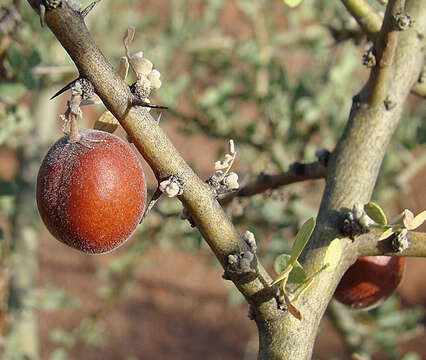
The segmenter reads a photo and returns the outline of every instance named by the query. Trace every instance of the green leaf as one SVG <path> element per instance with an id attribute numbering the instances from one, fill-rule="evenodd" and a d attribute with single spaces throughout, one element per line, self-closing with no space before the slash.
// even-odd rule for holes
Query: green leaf
<path id="1" fill-rule="evenodd" d="M 386 225 L 387 221 L 386 216 L 380 206 L 373 202 L 370 202 L 364 205 L 364 209 L 368 216 L 377 223 L 381 225 Z"/>
<path id="2" fill-rule="evenodd" d="M 423 211 L 419 214 L 415 216 L 412 222 L 412 226 L 411 230 L 415 229 L 422 225 L 426 220 L 426 210 L 424 211 Z"/>
<path id="3" fill-rule="evenodd" d="M 37 85 L 37 83 L 35 79 L 29 69 L 24 69 L 23 74 L 23 81 L 25 85 L 29 90 L 33 90 L 36 89 Z"/>
<path id="4" fill-rule="evenodd" d="M 293 264 L 293 267 L 289 275 L 288 280 L 290 282 L 295 283 L 299 283 L 303 282 L 306 278 L 307 277 L 306 273 L 301 264 L 297 261 Z M 290 255 L 286 254 L 281 254 L 275 259 L 274 264 L 274 269 L 277 274 L 282 274 L 286 269 L 288 265 L 290 259 Z"/>
<path id="5" fill-rule="evenodd" d="M 294 264 L 296 260 L 297 260 L 308 241 L 315 227 L 316 221 L 314 216 L 305 222 L 300 229 L 297 234 L 291 251 L 291 256 L 289 262 L 290 264 Z"/>
<path id="6" fill-rule="evenodd" d="M 327 249 L 325 254 L 323 263 L 324 265 L 328 264 L 328 266 L 325 271 L 330 271 L 334 270 L 337 266 L 341 258 L 342 252 L 342 247 L 341 242 L 339 238 L 334 238 L 330 243 Z"/>
<path id="7" fill-rule="evenodd" d="M 278 275 L 274 280 L 271 285 L 274 285 L 281 281 L 282 281 L 287 278 L 288 278 L 290 272 L 292 271 L 293 267 L 291 264 L 288 264 L 286 268 L 283 271 L 283 272 Z"/>
<path id="8" fill-rule="evenodd" d="M 389 237 L 394 231 L 394 229 L 392 228 L 390 228 L 388 229 L 381 234 L 378 240 L 383 240 Z"/>
<path id="9" fill-rule="evenodd" d="M 23 84 L 19 83 L 4 83 L 0 84 L 0 97 L 12 101 L 16 101 L 23 96 L 26 90 L 26 88 Z"/>
<path id="10" fill-rule="evenodd" d="M 41 63 L 41 58 L 38 51 L 34 49 L 31 53 L 28 58 L 27 63 L 30 68 L 32 68 L 36 66 Z"/>
<path id="11" fill-rule="evenodd" d="M 292 8 L 293 8 L 299 5 L 303 0 L 283 0 L 284 3 L 288 6 Z"/>
<path id="12" fill-rule="evenodd" d="M 21 51 L 15 46 L 10 46 L 7 52 L 7 58 L 9 63 L 14 70 L 18 72 L 20 71 L 23 64 L 23 61 L 24 57 Z"/>
<path id="13" fill-rule="evenodd" d="M 0 196 L 9 196 L 14 194 L 16 189 L 16 185 L 13 182 L 2 179 L 0 179 Z"/>

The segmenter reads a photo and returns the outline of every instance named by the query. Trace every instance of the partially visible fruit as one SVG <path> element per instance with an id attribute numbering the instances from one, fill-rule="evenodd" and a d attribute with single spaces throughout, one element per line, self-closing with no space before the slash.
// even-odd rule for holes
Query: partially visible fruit
<path id="1" fill-rule="evenodd" d="M 101 131 L 87 129 L 78 131 L 82 138 L 77 142 L 70 141 L 68 134 L 58 140 L 48 152 L 42 163 L 38 174 L 36 199 L 41 218 L 52 235 L 63 243 L 89 254 L 98 254 L 111 251 L 123 244 L 134 232 L 142 217 L 146 202 L 146 185 L 143 170 L 136 155 L 126 142 L 114 135 Z"/>
<path id="2" fill-rule="evenodd" d="M 406 260 L 402 257 L 372 256 L 370 257 L 361 257 L 347 270 L 336 289 L 334 296 L 338 301 L 355 309 L 370 309 L 379 305 L 386 299 L 394 293 L 401 281 L 403 274 Z"/>

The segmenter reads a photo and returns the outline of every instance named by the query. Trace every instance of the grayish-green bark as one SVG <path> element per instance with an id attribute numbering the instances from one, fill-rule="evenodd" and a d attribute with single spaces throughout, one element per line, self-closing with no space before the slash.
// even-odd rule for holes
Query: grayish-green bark
<path id="1" fill-rule="evenodd" d="M 418 32 L 424 33 L 426 9 L 422 0 L 410 0 L 407 12 L 415 19 L 415 27 L 401 33 L 393 64 L 386 79 L 391 86 L 386 85 L 388 102 L 375 100 L 373 107 L 362 93 L 354 104 L 346 129 L 330 161 L 327 185 L 318 218 L 318 225 L 303 258 L 305 268 L 311 274 L 321 267 L 325 249 L 333 238 L 340 235 L 338 228 L 342 211 L 352 208 L 353 203 L 366 203 L 370 198 L 386 148 L 397 125 L 405 99 L 411 87 L 418 78 L 423 62 L 423 42 Z M 177 174 L 185 183 L 184 193 L 179 197 L 193 219 L 197 227 L 225 269 L 229 268 L 228 255 L 249 250 L 217 202 L 208 186 L 198 178 L 181 157 L 157 123 L 145 109 L 131 108 L 129 88 L 114 71 L 93 41 L 81 17 L 64 3 L 62 7 L 48 12 L 46 16 L 46 23 L 73 59 L 81 75 L 90 80 L 107 108 L 115 115 L 132 139 L 138 149 L 152 168 L 158 180 Z M 314 281 L 312 286 L 296 304 L 302 313 L 303 319 L 299 321 L 289 314 L 278 309 L 270 284 L 271 279 L 259 263 L 253 267 L 254 275 L 231 273 L 231 279 L 252 306 L 252 315 L 258 327 L 260 340 L 259 359 L 310 359 L 320 320 L 340 278 L 357 256 L 356 243 L 343 238 L 344 256 L 334 272 L 324 272 Z M 35 8 L 36 1 L 28 0 Z"/>

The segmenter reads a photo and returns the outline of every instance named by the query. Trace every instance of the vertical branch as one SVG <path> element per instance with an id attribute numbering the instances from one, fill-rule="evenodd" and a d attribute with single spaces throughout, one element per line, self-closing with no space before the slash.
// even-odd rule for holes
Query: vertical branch
<path id="1" fill-rule="evenodd" d="M 391 69 L 395 50 L 397 45 L 399 28 L 397 28 L 396 21 L 397 15 L 402 13 L 405 4 L 405 0 L 390 0 L 387 7 L 381 30 L 376 42 L 375 49 L 376 64 L 372 69 L 371 75 L 368 83 L 366 92 L 368 101 L 370 106 L 374 107 L 385 100 L 388 89 L 388 85 L 389 73 Z"/>

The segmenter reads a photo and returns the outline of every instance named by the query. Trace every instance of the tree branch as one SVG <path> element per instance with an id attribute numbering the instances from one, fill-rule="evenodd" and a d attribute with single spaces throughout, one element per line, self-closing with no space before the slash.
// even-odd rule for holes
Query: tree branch
<path id="1" fill-rule="evenodd" d="M 65 1 L 61 7 L 47 12 L 45 18 L 46 23 L 73 59 L 81 75 L 91 81 L 97 93 L 106 106 L 120 122 L 153 170 L 159 181 L 175 174 L 184 180 L 185 187 L 184 192 L 179 198 L 191 216 L 194 222 L 224 268 L 228 268 L 228 255 L 250 251 L 214 197 L 209 186 L 199 179 L 178 153 L 162 130 L 146 109 L 138 107 L 130 108 L 130 89 L 115 72 L 94 43 L 80 15 L 71 9 Z M 329 162 L 327 183 L 318 218 L 317 227 L 303 255 L 303 264 L 308 273 L 314 273 L 322 264 L 325 249 L 331 240 L 339 234 L 337 230 L 342 210 L 352 208 L 353 203 L 366 203 L 371 195 L 386 147 L 398 122 L 404 101 L 411 87 L 418 78 L 422 64 L 422 41 L 417 35 L 416 30 L 412 28 L 401 34 L 402 41 L 397 48 L 392 68 L 386 73 L 393 85 L 386 94 L 396 103 L 391 110 L 380 103 L 376 106 L 366 103 L 361 106 L 354 106 L 344 133 Z M 259 330 L 259 359 L 310 359 L 319 323 L 337 284 L 344 272 L 356 258 L 356 243 L 348 239 L 342 239 L 344 253 L 341 262 L 333 272 L 322 272 L 296 304 L 304 317 L 300 322 L 287 312 L 279 310 L 269 284 L 271 279 L 261 265 L 257 263 L 255 276 L 248 278 L 235 273 L 229 274 L 233 281 L 252 306 L 252 314 Z M 426 24 L 426 11 L 422 0 L 409 0 L 409 10 L 417 14 L 415 26 L 421 28 Z M 35 8 L 37 1 L 27 0 Z M 363 92 L 361 99 L 366 98 Z"/>
<path id="2" fill-rule="evenodd" d="M 260 174 L 257 180 L 245 186 L 238 191 L 227 195 L 220 199 L 220 205 L 224 206 L 230 203 L 235 197 L 247 197 L 262 193 L 270 189 L 273 189 L 298 182 L 314 179 L 326 178 L 327 168 L 318 162 L 314 162 L 306 164 L 295 163 L 289 167 L 289 171 L 274 175 Z"/>
<path id="3" fill-rule="evenodd" d="M 381 255 L 392 256 L 415 257 L 426 257 L 426 233 L 409 231 L 407 235 L 409 244 L 408 248 L 400 252 L 396 252 L 391 248 L 390 239 L 378 240 L 383 231 L 378 229 L 372 229 L 369 233 L 361 235 L 355 239 L 358 256 L 374 256 Z"/>
<path id="4" fill-rule="evenodd" d="M 402 13 L 405 4 L 405 0 L 389 0 L 386 10 L 380 33 L 377 39 L 374 49 L 376 60 L 376 64 L 372 69 L 369 81 L 366 87 L 367 102 L 373 107 L 385 101 L 388 89 L 389 74 L 392 64 L 397 43 L 399 30 L 396 24 L 396 19 L 397 15 Z"/>
<path id="5" fill-rule="evenodd" d="M 144 107 L 131 107 L 131 99 L 129 87 L 114 70 L 94 42 L 79 13 L 70 8 L 66 2 L 62 2 L 62 6 L 46 12 L 45 22 L 71 57 L 78 69 L 81 76 L 87 79 L 92 83 L 97 94 L 111 113 L 117 118 L 132 140 L 134 144 L 152 169 L 158 181 L 176 174 L 184 183 L 184 192 L 179 197 L 197 227 L 224 268 L 228 268 L 228 255 L 250 251 L 250 250 L 226 215 L 217 201 L 210 187 L 197 176 L 176 150 L 157 122 Z M 267 285 L 272 281 L 262 266 L 257 262 L 255 269 L 255 275 L 248 279 L 242 275 L 232 273 L 230 277 L 248 301 L 252 305 L 261 313 L 276 310 L 276 303 Z M 33 0 L 27 0 L 36 10 L 38 4 Z"/>
<path id="6" fill-rule="evenodd" d="M 342 0 L 343 5 L 345 6 L 349 13 L 353 16 L 370 40 L 375 40 L 379 33 L 382 22 L 382 19 L 378 13 L 370 6 L 366 0 Z"/>
<path id="7" fill-rule="evenodd" d="M 387 76 L 381 80 L 393 85 L 385 88 L 387 92 L 379 94 L 393 100 L 394 105 L 391 109 L 380 102 L 369 102 L 365 89 L 355 98 L 346 128 L 329 161 L 326 187 L 318 215 L 316 228 L 302 255 L 302 262 L 307 273 L 313 273 L 321 267 L 328 244 L 336 237 L 341 237 L 339 229 L 345 212 L 353 207 L 355 203 L 366 204 L 370 199 L 385 152 L 400 118 L 404 102 L 412 86 L 417 80 L 423 66 L 424 49 L 422 37 L 418 36 L 426 24 L 426 10 L 423 0 L 407 0 L 406 12 L 416 21 L 413 27 L 401 32 L 391 67 L 382 74 Z M 349 239 L 341 239 L 343 254 L 339 264 L 332 272 L 323 272 L 305 293 L 297 305 L 304 318 L 299 325 L 287 315 L 281 324 L 271 324 L 266 321 L 261 333 L 261 344 L 262 359 L 279 358 L 274 355 L 281 350 L 282 358 L 291 359 L 310 359 L 317 329 L 321 318 L 332 296 L 337 285 L 347 268 L 357 259 L 357 241 L 353 242 Z M 377 74 L 370 74 L 370 83 L 374 84 Z M 304 339 L 302 345 L 300 339 Z"/>

